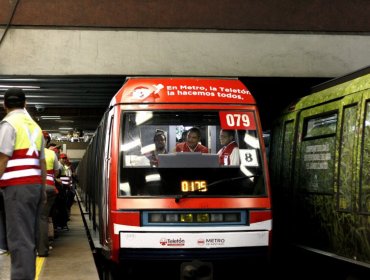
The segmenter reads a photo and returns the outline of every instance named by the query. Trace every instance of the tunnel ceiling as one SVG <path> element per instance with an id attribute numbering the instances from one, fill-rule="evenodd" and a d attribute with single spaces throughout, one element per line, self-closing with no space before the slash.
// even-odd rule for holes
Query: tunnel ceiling
<path id="1" fill-rule="evenodd" d="M 26 76 L 0 76 L 0 100 L 2 104 L 4 93 L 9 87 L 19 87 L 25 90 L 27 101 L 26 108 L 33 118 L 38 122 L 42 129 L 49 131 L 50 133 L 67 134 L 69 130 L 80 130 L 91 133 L 95 131 L 111 99 L 118 90 L 124 84 L 125 76 L 41 76 L 36 77 Z M 1 119 L 5 114 L 5 110 L 1 107 Z"/>
<path id="2" fill-rule="evenodd" d="M 92 134 L 96 129 L 111 99 L 124 83 L 126 76 L 122 75 L 97 76 L 93 75 L 75 76 L 0 76 L 0 101 L 2 105 L 4 92 L 11 87 L 19 87 L 24 89 L 27 97 L 27 110 L 43 129 L 55 134 L 65 136 L 72 130 L 82 131 L 86 134 Z M 241 80 L 253 94 L 258 104 L 264 130 L 269 130 L 274 120 L 284 108 L 294 100 L 309 93 L 311 87 L 329 79 L 327 78 L 313 78 L 251 77 L 240 77 Z M 0 105 L 0 119 L 6 115 L 4 109 Z"/>

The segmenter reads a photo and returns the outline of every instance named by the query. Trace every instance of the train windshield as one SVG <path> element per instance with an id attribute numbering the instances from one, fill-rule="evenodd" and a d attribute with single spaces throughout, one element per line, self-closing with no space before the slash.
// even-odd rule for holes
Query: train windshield
<path id="1" fill-rule="evenodd" d="M 120 182 L 119 197 L 147 196 L 265 196 L 267 192 L 264 177 L 263 164 L 254 111 L 187 111 L 138 111 L 124 113 L 122 117 L 122 129 L 120 151 Z"/>

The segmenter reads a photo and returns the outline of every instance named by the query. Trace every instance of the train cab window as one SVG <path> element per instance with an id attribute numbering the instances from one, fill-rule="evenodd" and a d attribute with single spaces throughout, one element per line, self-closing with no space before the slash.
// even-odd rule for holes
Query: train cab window
<path id="1" fill-rule="evenodd" d="M 249 129 L 235 129 L 235 141 L 239 149 L 237 156 L 240 160 L 238 165 L 228 164 L 226 160 L 221 161 L 218 152 L 223 148 L 220 143 L 220 131 L 222 127 L 222 114 L 218 111 L 147 111 L 127 112 L 123 114 L 120 158 L 121 168 L 119 173 L 120 179 L 120 189 L 119 196 L 125 197 L 142 195 L 157 196 L 191 195 L 198 196 L 215 196 L 220 195 L 243 196 L 263 196 L 267 195 L 260 145 L 264 139 L 259 139 L 256 124 Z M 201 132 L 201 144 L 208 148 L 209 153 L 191 152 L 175 152 L 176 145 L 181 141 L 182 133 L 192 127 L 197 127 Z M 155 146 L 153 142 L 153 136 L 159 128 L 166 136 L 166 153 L 154 154 Z M 151 155 L 156 156 L 156 164 L 152 163 Z M 250 111 L 247 115 L 252 118 L 254 113 Z M 237 111 L 236 115 L 241 113 Z"/>
<path id="2" fill-rule="evenodd" d="M 370 213 L 370 172 L 369 174 L 370 166 L 370 102 L 367 102 L 366 107 L 366 112 L 364 122 L 363 142 L 362 149 L 361 176 L 361 180 L 362 182 L 360 192 L 360 211 L 364 213 Z"/>
<path id="3" fill-rule="evenodd" d="M 335 138 L 335 134 L 337 125 L 337 114 L 323 115 L 315 117 L 311 117 L 304 120 L 304 130 L 300 155 L 300 175 L 299 173 L 300 186 L 304 191 L 319 193 L 333 193 L 334 179 Z"/>

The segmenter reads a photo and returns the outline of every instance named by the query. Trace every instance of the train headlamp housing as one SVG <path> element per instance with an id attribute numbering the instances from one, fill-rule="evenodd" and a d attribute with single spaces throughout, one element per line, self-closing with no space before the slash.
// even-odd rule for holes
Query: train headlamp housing
<path id="1" fill-rule="evenodd" d="M 211 224 L 220 225 L 247 225 L 247 210 L 216 211 L 199 211 L 189 210 L 187 211 L 144 211 L 142 217 L 144 226 L 155 226 L 162 225 L 160 226 L 187 225 L 191 224 L 194 225 L 213 225 Z"/>

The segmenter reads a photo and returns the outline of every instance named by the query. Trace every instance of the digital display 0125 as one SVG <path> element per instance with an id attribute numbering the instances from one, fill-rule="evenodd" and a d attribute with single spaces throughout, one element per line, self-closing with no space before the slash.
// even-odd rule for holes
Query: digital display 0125
<path id="1" fill-rule="evenodd" d="M 187 192 L 207 192 L 207 182 L 204 180 L 182 180 L 181 183 L 181 191 L 186 193 Z"/>

